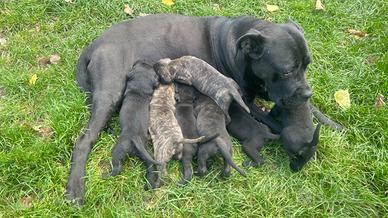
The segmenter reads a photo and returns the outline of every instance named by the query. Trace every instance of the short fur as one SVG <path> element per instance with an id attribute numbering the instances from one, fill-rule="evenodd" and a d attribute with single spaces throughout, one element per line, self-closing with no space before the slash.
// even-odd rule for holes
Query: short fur
<path id="1" fill-rule="evenodd" d="M 250 118 L 250 115 L 245 112 L 242 108 L 237 105 L 231 108 L 229 112 L 230 112 L 232 120 L 227 127 L 228 132 L 240 141 L 243 150 L 251 160 L 244 161 L 243 166 L 258 166 L 262 164 L 264 160 L 259 153 L 264 144 L 271 140 L 275 140 L 279 138 L 279 135 L 274 134 L 270 131 L 269 127 L 255 120 Z"/>
<path id="2" fill-rule="evenodd" d="M 119 174 L 122 170 L 122 166 L 121 162 L 129 155 L 134 155 L 139 157 L 145 162 L 147 169 L 147 178 L 150 183 L 153 164 L 160 164 L 154 160 L 145 148 L 147 144 L 148 140 L 149 110 L 149 106 L 154 88 L 158 85 L 158 78 L 151 65 L 141 61 L 138 61 L 129 72 L 127 78 L 127 83 L 122 106 L 119 113 L 121 130 L 120 136 L 117 143 L 112 150 L 112 164 L 113 168 L 110 175 L 115 176 Z"/>
<path id="3" fill-rule="evenodd" d="M 202 142 L 208 140 L 204 136 L 193 139 L 187 139 L 183 137 L 182 131 L 175 117 L 175 91 L 174 84 L 165 85 L 161 85 L 154 91 L 150 105 L 150 125 L 149 130 L 153 143 L 155 160 L 162 164 L 157 166 L 157 168 L 159 174 L 154 184 L 154 188 L 159 188 L 162 184 L 162 176 L 166 171 L 166 165 L 175 154 L 179 160 L 182 155 L 183 144 Z"/>
<path id="4" fill-rule="evenodd" d="M 234 100 L 249 113 L 250 111 L 248 107 L 242 99 L 240 89 L 238 85 L 234 80 L 223 75 L 209 64 L 202 60 L 192 56 L 184 56 L 173 60 L 167 59 L 163 59 L 157 62 L 154 66 L 155 71 L 160 77 L 162 83 L 170 83 L 174 81 L 193 86 L 201 93 L 208 96 L 213 99 L 222 110 L 227 118 L 227 122 L 230 122 L 230 117 L 228 112 L 230 104 Z"/>
<path id="5" fill-rule="evenodd" d="M 224 160 L 224 167 L 221 175 L 225 177 L 230 174 L 230 166 L 236 169 L 241 175 L 245 176 L 245 172 L 238 167 L 232 160 L 232 145 L 230 137 L 226 129 L 225 122 L 225 117 L 222 110 L 219 107 L 213 100 L 204 95 L 199 95 L 199 96 L 195 103 L 195 112 L 197 119 L 197 129 L 200 135 L 208 136 L 212 133 L 216 133 L 220 135 L 219 136 L 203 144 L 199 145 L 198 152 L 198 175 L 202 176 L 206 173 L 207 169 L 206 163 L 208 159 L 212 157 L 218 153 L 220 153 Z"/>

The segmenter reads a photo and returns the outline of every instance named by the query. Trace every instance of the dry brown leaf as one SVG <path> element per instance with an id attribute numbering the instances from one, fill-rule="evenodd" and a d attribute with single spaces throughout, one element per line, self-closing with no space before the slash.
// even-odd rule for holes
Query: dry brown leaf
<path id="1" fill-rule="evenodd" d="M 131 15 L 135 12 L 134 11 L 128 4 L 125 4 L 124 7 L 124 12 L 129 15 Z"/>
<path id="2" fill-rule="evenodd" d="M 315 10 L 322 11 L 324 11 L 325 10 L 323 5 L 320 0 L 316 0 L 315 6 Z"/>
<path id="3" fill-rule="evenodd" d="M 266 7 L 269 12 L 274 12 L 280 10 L 279 6 L 275 5 L 271 5 L 267 4 Z"/>
<path id="4" fill-rule="evenodd" d="M 139 13 L 140 18 L 141 17 L 150 15 L 149 14 L 145 13 Z"/>
<path id="5" fill-rule="evenodd" d="M 20 202 L 22 206 L 26 208 L 30 208 L 32 205 L 33 197 L 29 196 L 25 196 L 21 198 Z"/>
<path id="6" fill-rule="evenodd" d="M 174 4 L 173 0 L 162 0 L 162 3 L 168 6 L 170 6 Z"/>
<path id="7" fill-rule="evenodd" d="M 39 57 L 37 61 L 39 66 L 44 68 L 45 67 L 50 64 L 50 59 L 47 57 Z"/>
<path id="8" fill-rule="evenodd" d="M 366 33 L 359 30 L 352 29 L 348 29 L 348 32 L 356 38 L 358 39 L 364 37 L 368 35 Z"/>
<path id="9" fill-rule="evenodd" d="M 40 24 L 36 24 L 35 26 L 35 30 L 36 32 L 40 32 L 41 28 Z"/>
<path id="10" fill-rule="evenodd" d="M 52 55 L 51 55 L 49 59 L 51 65 L 52 64 L 57 64 L 59 62 L 60 58 L 59 54 L 54 54 Z"/>
<path id="11" fill-rule="evenodd" d="M 379 59 L 379 57 L 377 56 L 371 55 L 373 56 L 368 56 L 367 59 L 363 62 L 366 64 L 372 64 L 376 63 Z"/>
<path id="12" fill-rule="evenodd" d="M 383 95 L 379 93 L 378 93 L 376 97 L 375 103 L 375 107 L 378 109 L 380 109 L 380 108 L 385 106 L 385 101 L 384 101 L 385 99 Z"/>

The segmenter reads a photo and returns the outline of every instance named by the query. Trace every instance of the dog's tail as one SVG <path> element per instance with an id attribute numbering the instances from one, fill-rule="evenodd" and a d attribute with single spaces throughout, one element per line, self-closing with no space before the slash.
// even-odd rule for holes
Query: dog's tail
<path id="1" fill-rule="evenodd" d="M 193 139 L 181 138 L 183 139 L 179 140 L 179 143 L 188 144 L 200 143 L 204 143 L 214 139 L 215 138 L 219 136 L 219 135 L 217 132 L 216 134 L 209 136 L 201 136 L 197 138 Z"/>
<path id="2" fill-rule="evenodd" d="M 318 123 L 314 132 L 313 138 L 310 144 L 312 146 L 316 146 L 319 142 L 319 138 L 321 123 Z"/>
<path id="3" fill-rule="evenodd" d="M 240 94 L 233 92 L 232 91 L 232 96 L 235 101 L 247 112 L 250 113 L 250 109 L 249 108 L 244 102 Z"/>
<path id="4" fill-rule="evenodd" d="M 222 156 L 223 156 L 224 160 L 225 161 L 230 165 L 243 176 L 246 177 L 246 173 L 240 168 L 238 167 L 232 159 L 232 158 L 231 154 L 227 151 L 226 152 L 226 147 L 227 147 L 225 142 L 221 138 L 217 138 L 216 140 L 216 144 L 218 147 Z"/>
<path id="5" fill-rule="evenodd" d="M 316 107 L 310 103 L 309 105 L 311 110 L 313 114 L 319 121 L 321 123 L 328 126 L 333 129 L 336 130 L 342 131 L 342 130 L 346 129 L 345 127 L 338 123 L 332 120 L 324 114 Z"/>
<path id="6" fill-rule="evenodd" d="M 153 159 L 151 156 L 142 144 L 138 141 L 136 141 L 132 140 L 131 143 L 133 143 L 139 153 L 140 157 L 142 160 L 150 162 L 156 165 L 161 165 L 161 163 Z"/>
<path id="7" fill-rule="evenodd" d="M 87 55 L 89 48 L 90 47 L 86 47 L 82 52 L 77 62 L 76 69 L 76 79 L 81 91 L 86 92 L 91 92 L 91 86 L 89 81 L 87 68 L 90 61 L 87 56 Z"/>

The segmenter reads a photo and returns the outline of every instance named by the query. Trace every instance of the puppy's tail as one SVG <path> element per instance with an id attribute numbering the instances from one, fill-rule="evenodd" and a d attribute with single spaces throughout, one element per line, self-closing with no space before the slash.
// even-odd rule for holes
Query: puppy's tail
<path id="1" fill-rule="evenodd" d="M 243 176 L 246 177 L 246 173 L 240 168 L 238 167 L 232 159 L 232 157 L 230 153 L 224 149 L 227 147 L 225 142 L 220 138 L 217 138 L 216 140 L 216 144 L 218 147 L 222 156 L 223 156 L 224 160 L 225 161 L 230 165 Z"/>
<path id="2" fill-rule="evenodd" d="M 232 96 L 235 101 L 247 112 L 250 113 L 250 109 L 249 108 L 244 102 L 240 94 L 233 92 L 232 91 Z"/>
<path id="3" fill-rule="evenodd" d="M 310 144 L 312 146 L 316 146 L 319 142 L 319 138 L 321 123 L 318 123 L 316 128 L 314 132 L 313 138 Z"/>
<path id="4" fill-rule="evenodd" d="M 161 165 L 161 163 L 157 161 L 154 160 L 142 144 L 137 141 L 132 141 L 132 142 L 136 148 L 139 153 L 140 157 L 142 160 L 150 162 L 156 165 Z"/>
<path id="5" fill-rule="evenodd" d="M 188 144 L 200 143 L 204 143 L 214 139 L 215 138 L 219 136 L 219 134 L 217 133 L 211 136 L 202 136 L 195 139 L 190 139 L 184 138 L 179 141 L 179 143 Z"/>

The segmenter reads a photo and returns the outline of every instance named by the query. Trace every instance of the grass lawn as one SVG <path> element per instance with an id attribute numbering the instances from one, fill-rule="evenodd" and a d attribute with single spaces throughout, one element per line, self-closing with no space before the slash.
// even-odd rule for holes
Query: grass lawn
<path id="1" fill-rule="evenodd" d="M 0 45 L 0 217 L 41 216 L 49 217 L 86 216 L 90 217 L 175 216 L 236 216 L 251 217 L 262 216 L 345 217 L 383 217 L 388 215 L 388 113 L 387 106 L 377 109 L 373 106 L 378 93 L 388 97 L 388 2 L 383 0 L 358 0 L 322 1 L 326 11 L 314 11 L 315 0 L 232 1 L 228 0 L 211 1 L 177 0 L 173 6 L 165 6 L 158 0 L 73 0 L 73 4 L 62 0 L 1 0 L 0 5 L 0 38 L 6 39 Z M 187 187 L 180 188 L 175 185 L 180 177 L 180 164 L 174 161 L 169 168 L 171 179 L 170 183 L 155 192 L 143 190 L 145 169 L 137 158 L 131 158 L 125 165 L 125 171 L 119 176 L 105 180 L 101 179 L 101 174 L 109 169 L 110 153 L 119 133 L 117 118 L 113 119 L 113 133 L 104 132 L 91 153 L 87 168 L 86 205 L 81 209 L 64 202 L 63 194 L 70 167 L 70 158 L 73 145 L 89 116 L 82 94 L 75 82 L 75 67 L 77 59 L 82 49 L 111 25 L 137 16 L 141 13 L 162 13 L 167 12 L 203 16 L 213 15 L 236 16 L 247 14 L 276 22 L 284 22 L 289 16 L 302 25 L 312 54 L 313 61 L 308 70 L 308 79 L 315 92 L 311 101 L 331 117 L 348 127 L 347 133 L 340 133 L 324 127 L 321 132 L 321 139 L 316 157 L 299 173 L 292 173 L 288 166 L 288 160 L 279 143 L 268 144 L 262 152 L 267 162 L 260 168 L 247 169 L 248 177 L 244 178 L 234 171 L 229 179 L 224 180 L 218 177 L 220 163 L 216 164 L 205 178 L 195 177 Z M 352 107 L 344 112 L 336 103 L 333 94 L 340 89 L 349 89 Z M 43 57 L 48 57 L 53 54 L 59 54 L 61 58 L 57 64 L 45 65 Z M 236 142 L 234 160 L 240 164 L 245 157 Z M 367 33 L 366 37 L 358 38 L 349 33 L 347 29 L 356 29 Z M 266 10 L 266 4 L 277 4 L 281 10 L 270 13 Z M 135 10 L 131 16 L 124 13 L 124 3 Z M 29 83 L 34 73 L 38 76 L 34 86 Z"/>

